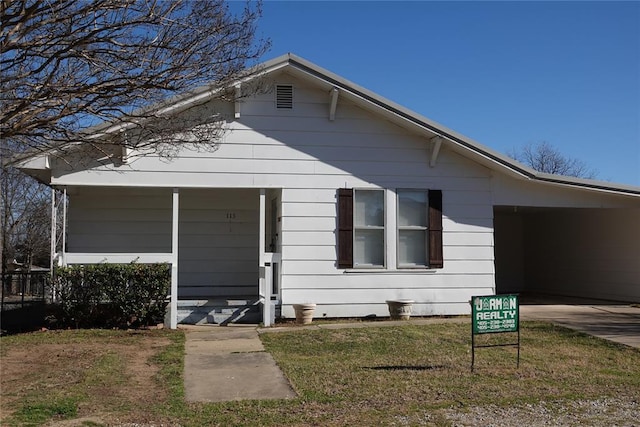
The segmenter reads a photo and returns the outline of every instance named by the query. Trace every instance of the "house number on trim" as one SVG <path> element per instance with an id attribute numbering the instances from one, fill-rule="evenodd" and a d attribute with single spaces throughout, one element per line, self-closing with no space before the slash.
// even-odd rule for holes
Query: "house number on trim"
<path id="1" fill-rule="evenodd" d="M 234 212 L 230 212 L 226 213 L 226 218 L 229 219 L 235 219 L 236 217 L 236 213 Z"/>

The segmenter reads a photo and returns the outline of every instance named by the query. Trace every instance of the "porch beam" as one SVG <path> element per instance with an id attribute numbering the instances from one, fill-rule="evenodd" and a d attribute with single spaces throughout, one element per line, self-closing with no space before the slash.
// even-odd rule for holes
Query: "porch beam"
<path id="1" fill-rule="evenodd" d="M 170 308 L 170 329 L 177 329 L 177 318 L 178 296 L 178 235 L 179 213 L 179 189 L 174 187 L 172 197 L 172 239 L 171 262 L 171 285 Z"/>
<path id="2" fill-rule="evenodd" d="M 163 263 L 172 263 L 173 259 L 173 253 L 94 253 L 66 252 L 64 258 L 66 264 L 99 264 L 106 263 L 121 264 L 138 263 L 142 264 Z"/>

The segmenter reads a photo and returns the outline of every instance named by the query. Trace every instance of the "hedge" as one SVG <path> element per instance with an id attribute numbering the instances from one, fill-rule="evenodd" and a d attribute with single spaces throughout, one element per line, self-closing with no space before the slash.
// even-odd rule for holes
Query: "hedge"
<path id="1" fill-rule="evenodd" d="M 111 264 L 77 265 L 55 268 L 51 292 L 58 309 L 54 320 L 60 326 L 83 327 L 134 327 L 155 324 L 163 320 L 166 309 L 166 299 L 170 289 L 171 277 L 169 264 Z"/>

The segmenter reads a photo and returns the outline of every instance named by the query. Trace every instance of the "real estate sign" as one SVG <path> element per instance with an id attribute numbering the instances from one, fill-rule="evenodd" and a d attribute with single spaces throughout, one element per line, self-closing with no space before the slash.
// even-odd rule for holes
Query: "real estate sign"
<path id="1" fill-rule="evenodd" d="M 491 296 L 478 296 L 472 297 L 472 324 L 473 334 L 512 332 L 517 332 L 519 324 L 519 304 L 517 295 L 495 295 Z"/>

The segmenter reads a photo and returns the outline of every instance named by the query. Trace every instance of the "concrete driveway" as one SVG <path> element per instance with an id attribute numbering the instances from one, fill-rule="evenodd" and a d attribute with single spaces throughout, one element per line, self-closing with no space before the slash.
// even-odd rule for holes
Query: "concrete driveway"
<path id="1" fill-rule="evenodd" d="M 547 321 L 598 337 L 637 348 L 640 348 L 640 307 L 627 304 L 597 303 L 570 303 L 564 302 L 551 304 L 546 300 L 539 303 L 522 303 L 520 307 L 521 320 L 536 320 Z"/>

